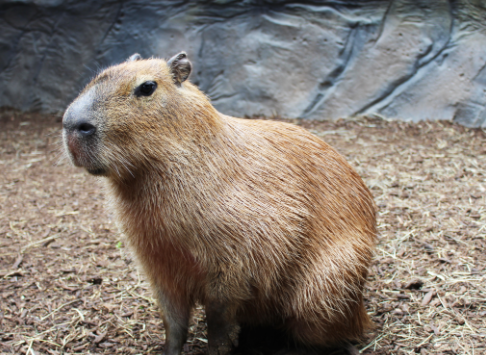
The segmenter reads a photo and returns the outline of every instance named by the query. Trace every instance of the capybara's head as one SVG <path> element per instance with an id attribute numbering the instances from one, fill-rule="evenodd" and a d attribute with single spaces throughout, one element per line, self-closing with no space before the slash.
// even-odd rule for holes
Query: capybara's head
<path id="1" fill-rule="evenodd" d="M 92 174 L 124 179 L 133 176 L 146 166 L 155 162 L 164 164 L 164 160 L 187 152 L 187 146 L 196 139 L 200 141 L 214 133 L 218 126 L 212 106 L 203 94 L 193 85 L 186 81 L 191 72 L 191 64 L 185 52 L 181 52 L 166 62 L 161 59 L 150 59 L 144 60 L 137 54 L 132 55 L 126 62 L 106 69 L 91 81 L 65 112 L 63 119 L 63 138 L 66 149 L 74 165 L 84 168 Z"/>

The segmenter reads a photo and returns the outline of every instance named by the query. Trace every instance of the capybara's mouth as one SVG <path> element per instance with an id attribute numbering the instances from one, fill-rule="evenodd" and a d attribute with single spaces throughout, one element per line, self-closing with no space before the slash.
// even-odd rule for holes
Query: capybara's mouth
<path id="1" fill-rule="evenodd" d="M 79 167 L 83 167 L 82 160 L 83 153 L 78 139 L 71 134 L 66 133 L 68 134 L 65 134 L 65 139 L 69 154 L 72 162 L 75 166 Z"/>
<path id="2" fill-rule="evenodd" d="M 99 162 L 95 158 L 94 153 L 90 147 L 86 147 L 76 136 L 72 134 L 66 133 L 65 137 L 67 149 L 68 149 L 70 158 L 72 162 L 75 166 L 85 168 L 90 174 L 95 175 L 106 175 L 107 173 L 106 169 L 100 166 Z"/>

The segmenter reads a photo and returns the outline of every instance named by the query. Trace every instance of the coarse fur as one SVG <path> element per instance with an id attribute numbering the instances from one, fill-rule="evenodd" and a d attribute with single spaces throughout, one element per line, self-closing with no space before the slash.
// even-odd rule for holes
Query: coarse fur
<path id="1" fill-rule="evenodd" d="M 375 206 L 371 194 L 358 175 L 342 156 L 320 139 L 298 126 L 280 122 L 234 118 L 219 113 L 196 87 L 187 81 L 187 58 L 176 68 L 178 57 L 168 63 L 160 59 L 141 60 L 137 58 L 105 70 L 90 83 L 67 110 L 64 119 L 64 141 L 73 162 L 94 174 L 105 176 L 106 190 L 120 225 L 146 274 L 160 303 L 167 332 L 166 354 L 179 354 L 186 335 L 191 310 L 197 302 L 206 306 L 210 354 L 227 354 L 237 342 L 239 325 L 267 324 L 284 329 L 299 342 L 309 346 L 331 346 L 359 338 L 370 324 L 363 302 L 362 293 L 376 240 Z M 96 128 L 96 133 L 83 138 L 67 126 L 82 116 Z M 134 95 L 141 84 L 148 81 L 156 82 L 157 89 L 149 96 Z"/>

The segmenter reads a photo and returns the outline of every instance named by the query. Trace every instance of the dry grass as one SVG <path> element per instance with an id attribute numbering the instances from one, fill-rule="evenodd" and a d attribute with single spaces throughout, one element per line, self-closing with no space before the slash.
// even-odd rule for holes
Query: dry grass
<path id="1" fill-rule="evenodd" d="M 486 227 L 485 196 L 486 136 L 481 130 L 471 130 L 445 122 L 411 124 L 366 118 L 333 122 L 298 122 L 337 148 L 357 169 L 372 190 L 380 209 L 379 226 L 381 237 L 366 292 L 367 307 L 378 328 L 359 346 L 363 354 L 486 354 Z M 104 209 L 102 193 L 96 179 L 60 160 L 58 145 L 60 130 L 59 118 L 4 112 L 0 116 L 0 327 L 0 352 L 22 354 L 98 353 L 145 354 L 161 352 L 164 336 L 159 315 L 143 276 L 139 275 L 109 213 Z M 189 354 L 204 354 L 206 345 L 203 311 L 197 310 L 185 351 Z"/>

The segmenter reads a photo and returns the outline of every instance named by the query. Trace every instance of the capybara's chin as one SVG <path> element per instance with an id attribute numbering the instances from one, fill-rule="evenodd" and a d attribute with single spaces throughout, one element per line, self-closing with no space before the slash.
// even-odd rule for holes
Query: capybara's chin
<path id="1" fill-rule="evenodd" d="M 88 153 L 77 150 L 69 151 L 69 156 L 72 163 L 77 167 L 83 168 L 92 175 L 101 176 L 109 176 L 109 169 L 105 166 L 99 162 L 94 153 Z"/>
<path id="2" fill-rule="evenodd" d="M 157 59 L 143 60 L 137 53 L 123 63 L 107 69 L 98 75 L 69 107 L 62 120 L 66 145 L 77 163 L 94 175 L 106 176 L 106 191 L 121 228 L 151 284 L 161 309 L 166 332 L 165 355 L 179 355 L 187 336 L 190 314 L 196 303 L 205 306 L 209 354 L 228 355 L 237 342 L 241 325 L 272 325 L 284 330 L 299 344 L 312 348 L 338 345 L 359 339 L 371 324 L 363 302 L 363 291 L 376 240 L 376 213 L 372 195 L 356 171 L 330 146 L 301 127 L 281 122 L 239 119 L 218 113 L 202 92 L 188 81 L 192 66 L 183 51 L 168 61 Z M 101 154 L 93 150 L 95 140 L 103 144 Z"/>
<path id="3" fill-rule="evenodd" d="M 98 147 L 99 143 L 99 139 L 86 141 L 75 136 L 75 134 L 66 133 L 63 135 L 64 145 L 66 150 L 71 161 L 76 167 L 80 167 L 86 169 L 91 175 L 100 176 L 109 176 L 110 170 L 106 164 L 102 163 L 103 158 Z"/>

